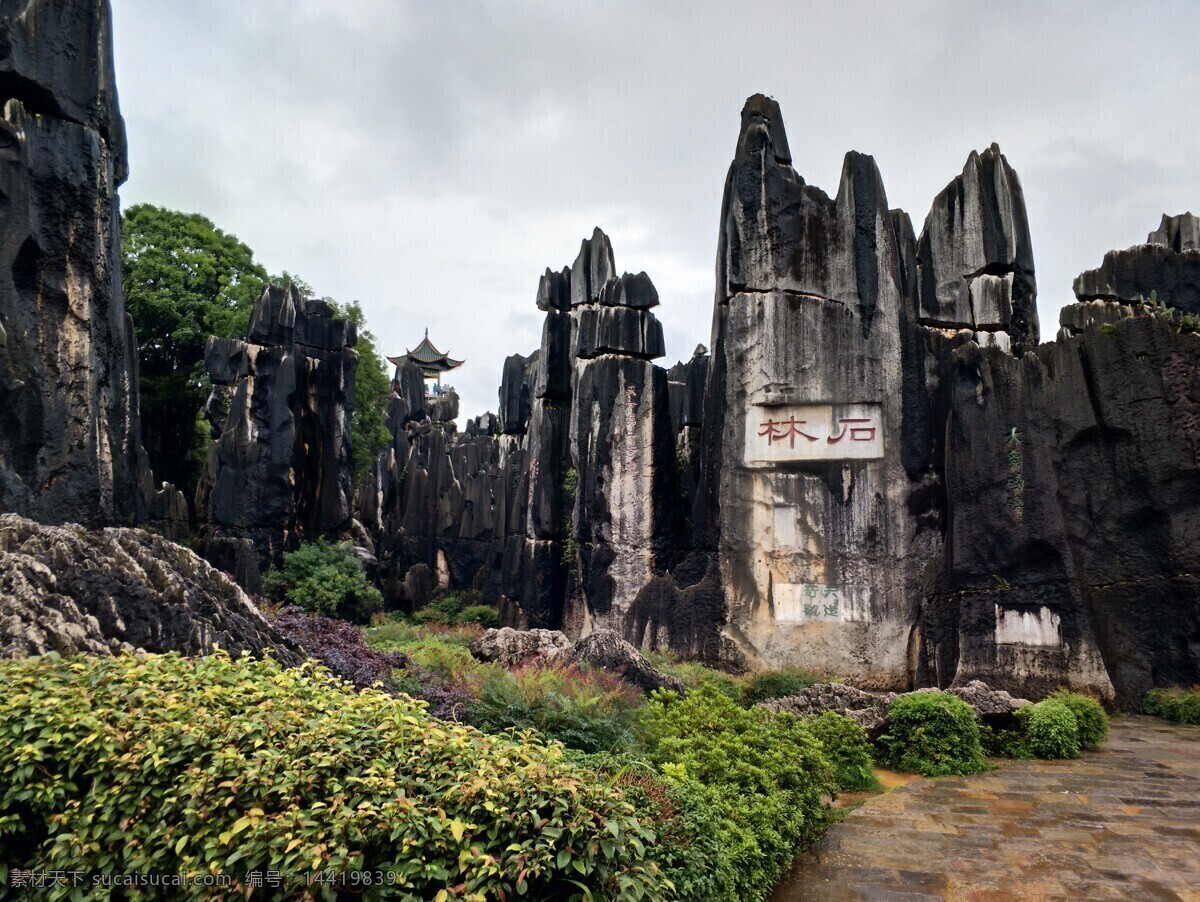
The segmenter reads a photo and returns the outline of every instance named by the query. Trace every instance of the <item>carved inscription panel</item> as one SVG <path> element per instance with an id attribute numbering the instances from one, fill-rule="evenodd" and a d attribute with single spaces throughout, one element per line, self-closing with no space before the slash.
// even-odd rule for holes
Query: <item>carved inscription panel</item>
<path id="1" fill-rule="evenodd" d="M 881 405 L 877 403 L 769 406 L 752 405 L 746 419 L 744 461 L 750 465 L 765 466 L 779 462 L 821 460 L 876 460 L 885 456 Z"/>
<path id="2" fill-rule="evenodd" d="M 865 587 L 791 583 L 775 583 L 773 587 L 773 600 L 776 623 L 835 622 L 870 622 L 870 589 Z"/>

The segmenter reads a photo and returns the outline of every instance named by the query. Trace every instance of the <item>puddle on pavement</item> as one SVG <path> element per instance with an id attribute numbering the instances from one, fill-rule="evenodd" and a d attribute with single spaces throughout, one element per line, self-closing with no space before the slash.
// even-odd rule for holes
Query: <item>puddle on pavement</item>
<path id="1" fill-rule="evenodd" d="M 867 799 L 917 780 L 922 779 L 921 775 L 894 771 L 876 767 L 874 771 L 876 777 L 882 787 L 880 791 L 849 793 L 842 794 L 833 802 L 831 807 L 838 809 L 847 809 L 855 807 Z"/>

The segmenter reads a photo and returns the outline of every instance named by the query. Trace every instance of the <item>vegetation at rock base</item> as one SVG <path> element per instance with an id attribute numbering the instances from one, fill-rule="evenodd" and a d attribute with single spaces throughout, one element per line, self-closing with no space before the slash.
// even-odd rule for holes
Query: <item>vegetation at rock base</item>
<path id="1" fill-rule="evenodd" d="M 233 659 L 221 653 L 195 659 L 157 655 L 62 659 L 55 655 L 0 664 L 0 841 L 10 867 L 83 870 L 100 873 L 225 874 L 235 879 L 230 895 L 264 896 L 246 878 L 251 870 L 278 870 L 297 891 L 313 874 L 382 871 L 395 883 L 378 888 L 383 897 L 433 898 L 444 890 L 463 898 L 604 896 L 637 899 L 668 898 L 671 888 L 648 854 L 654 835 L 610 782 L 565 759 L 562 747 L 530 733 L 499 737 L 432 718 L 423 704 L 374 690 L 358 691 L 311 665 L 288 671 L 272 660 Z"/>
<path id="2" fill-rule="evenodd" d="M 457 625 L 475 623 L 485 628 L 499 627 L 499 614 L 494 608 L 478 603 L 478 596 L 469 592 L 450 592 L 432 601 L 425 607 L 415 612 L 412 618 L 414 623 L 423 624 Z"/>
<path id="3" fill-rule="evenodd" d="M 1186 724 L 1200 724 L 1200 688 L 1186 689 L 1180 687 L 1152 689 L 1143 700 L 1142 709 L 1144 713 L 1162 717 L 1168 720 Z"/>
<path id="4" fill-rule="evenodd" d="M 746 704 L 751 705 L 770 699 L 783 698 L 797 694 L 807 687 L 821 682 L 821 678 L 801 667 L 793 667 L 777 670 L 765 671 L 749 676 L 744 689 L 744 699 Z"/>
<path id="5" fill-rule="evenodd" d="M 295 605 L 287 605 L 271 617 L 274 626 L 285 636 L 300 645 L 308 654 L 321 662 L 335 676 L 363 689 L 379 683 L 386 688 L 398 688 L 396 671 L 409 667 L 409 657 L 398 651 L 378 651 L 367 644 L 361 630 L 345 620 L 311 615 Z"/>
<path id="6" fill-rule="evenodd" d="M 1034 757 L 1050 760 L 1076 758 L 1080 756 L 1080 737 L 1078 723 L 1072 710 L 1063 702 L 1049 697 L 1035 705 L 1019 709 L 1016 713 L 1017 719 L 1022 723 L 1026 746 Z"/>
<path id="7" fill-rule="evenodd" d="M 372 615 L 382 611 L 383 599 L 378 589 L 368 583 L 362 564 L 350 543 L 332 544 L 321 538 L 284 555 L 282 569 L 269 571 L 263 578 L 264 591 L 274 601 L 293 604 L 310 613 L 361 623 L 367 623 Z"/>
<path id="8" fill-rule="evenodd" d="M 809 730 L 821 742 L 823 754 L 834 769 L 837 788 L 842 792 L 863 792 L 877 790 L 881 787 L 873 771 L 872 746 L 866 733 L 860 726 L 848 717 L 829 710 L 808 721 Z"/>
<path id="9" fill-rule="evenodd" d="M 1060 702 L 1068 707 L 1076 718 L 1080 745 L 1084 749 L 1096 748 L 1107 738 L 1109 727 L 1108 717 L 1100 703 L 1088 696 L 1062 689 L 1051 694 L 1050 698 Z"/>
<path id="10" fill-rule="evenodd" d="M 543 666 L 525 666 L 501 671 L 496 678 L 484 683 L 471 709 L 471 722 L 482 729 L 496 731 L 513 728 L 520 730 L 533 729 L 572 748 L 587 752 L 625 752 L 630 750 L 634 722 L 643 702 L 643 693 L 624 682 L 619 675 L 574 664 L 551 663 Z"/>
<path id="11" fill-rule="evenodd" d="M 972 707 L 951 695 L 935 692 L 905 694 L 889 706 L 890 727 L 878 742 L 884 763 L 899 770 L 930 776 L 963 775 L 981 772 L 989 767 L 981 746 L 979 727 Z"/>
<path id="12" fill-rule="evenodd" d="M 201 215 L 182 213 L 147 204 L 136 204 L 122 213 L 122 282 L 126 305 L 134 320 L 138 345 L 143 439 L 155 475 L 190 493 L 198 479 L 209 432 L 201 414 L 210 389 L 203 362 L 204 350 L 209 335 L 236 339 L 244 334 L 252 305 L 261 293 L 268 276 L 249 247 Z"/>

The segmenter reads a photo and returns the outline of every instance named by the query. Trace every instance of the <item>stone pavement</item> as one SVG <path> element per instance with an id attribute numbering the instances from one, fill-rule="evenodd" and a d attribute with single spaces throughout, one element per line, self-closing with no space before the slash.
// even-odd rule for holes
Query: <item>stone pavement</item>
<path id="1" fill-rule="evenodd" d="M 922 779 L 866 800 L 797 861 L 789 875 L 777 888 L 772 900 L 971 900 L 1182 900 L 1200 902 L 1200 726 L 1184 726 L 1141 715 L 1114 719 L 1108 742 L 1076 761 L 1004 761 L 997 770 L 965 778 Z"/>

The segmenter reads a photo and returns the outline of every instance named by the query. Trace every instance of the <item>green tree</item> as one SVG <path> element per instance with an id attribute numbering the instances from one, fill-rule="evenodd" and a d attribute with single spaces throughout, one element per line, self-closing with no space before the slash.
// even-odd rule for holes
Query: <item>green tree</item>
<path id="1" fill-rule="evenodd" d="M 143 438 L 156 478 L 172 482 L 190 497 L 199 474 L 208 437 L 201 413 L 210 389 L 203 363 L 204 348 L 209 335 L 231 338 L 243 336 L 253 304 L 262 291 L 267 274 L 248 247 L 201 215 L 184 213 L 140 203 L 127 209 L 122 216 L 123 285 L 128 309 L 134 319 L 139 349 Z"/>

